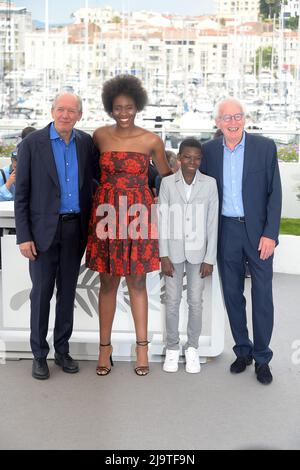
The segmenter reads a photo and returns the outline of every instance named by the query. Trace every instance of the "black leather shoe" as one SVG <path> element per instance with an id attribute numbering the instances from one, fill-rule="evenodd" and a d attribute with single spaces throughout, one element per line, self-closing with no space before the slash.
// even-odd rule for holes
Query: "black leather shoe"
<path id="1" fill-rule="evenodd" d="M 271 373 L 269 365 L 267 363 L 259 364 L 255 363 L 255 372 L 257 376 L 257 380 L 261 383 L 265 385 L 267 385 L 271 383 L 273 379 L 273 377 Z"/>
<path id="2" fill-rule="evenodd" d="M 247 355 L 249 356 L 240 356 L 231 364 L 230 368 L 230 372 L 236 374 L 243 372 L 246 368 L 248 366 L 252 364 L 252 360 L 253 360 L 251 355 Z"/>
<path id="3" fill-rule="evenodd" d="M 32 370 L 32 377 L 36 379 L 43 380 L 48 379 L 50 375 L 49 370 L 47 363 L 46 358 L 35 358 L 33 359 Z"/>
<path id="4" fill-rule="evenodd" d="M 75 373 L 79 372 L 79 366 L 78 362 L 73 360 L 71 356 L 67 353 L 63 354 L 55 353 L 55 362 L 58 366 L 62 367 L 63 371 L 67 373 Z"/>

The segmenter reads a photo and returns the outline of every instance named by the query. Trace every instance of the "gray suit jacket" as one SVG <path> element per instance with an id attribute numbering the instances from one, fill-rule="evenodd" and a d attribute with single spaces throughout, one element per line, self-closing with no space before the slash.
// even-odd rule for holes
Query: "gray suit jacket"
<path id="1" fill-rule="evenodd" d="M 180 168 L 176 173 L 162 179 L 159 195 L 159 241 L 160 257 L 168 256 L 173 263 L 180 263 L 186 260 L 192 264 L 199 264 L 204 262 L 212 265 L 216 263 L 218 224 L 218 194 L 216 182 L 214 178 L 206 176 L 197 170 L 195 183 L 192 188 L 192 192 L 188 202 L 187 200 L 184 185 L 184 180 Z"/>

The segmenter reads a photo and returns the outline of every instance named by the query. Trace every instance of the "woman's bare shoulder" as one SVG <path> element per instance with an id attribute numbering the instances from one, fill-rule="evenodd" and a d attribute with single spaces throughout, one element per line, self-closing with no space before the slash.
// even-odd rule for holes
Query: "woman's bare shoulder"
<path id="1" fill-rule="evenodd" d="M 159 135 L 154 133 L 155 132 L 147 131 L 148 135 L 147 134 L 147 138 L 153 147 L 155 147 L 159 145 L 163 145 L 163 142 L 160 136 Z"/>
<path id="2" fill-rule="evenodd" d="M 113 126 L 111 125 L 105 125 L 107 126 L 102 126 L 96 129 L 93 134 L 94 138 L 96 136 L 104 136 L 108 134 Z"/>
<path id="3" fill-rule="evenodd" d="M 163 141 L 161 139 L 158 134 L 154 134 L 156 133 L 150 131 L 146 129 L 142 129 L 141 127 L 141 130 L 143 130 L 143 135 L 147 141 L 153 143 L 151 144 L 156 144 Z"/>
<path id="4" fill-rule="evenodd" d="M 109 139 L 111 135 L 112 130 L 111 130 L 113 126 L 109 125 L 110 126 L 103 126 L 96 129 L 93 134 L 93 139 L 95 144 L 99 146 L 101 144 L 103 145 L 107 139 Z"/>

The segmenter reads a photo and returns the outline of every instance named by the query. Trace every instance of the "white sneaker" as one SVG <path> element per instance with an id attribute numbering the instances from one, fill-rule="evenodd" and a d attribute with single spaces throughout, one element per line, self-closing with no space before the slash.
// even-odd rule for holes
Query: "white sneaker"
<path id="1" fill-rule="evenodd" d="M 166 372 L 177 372 L 178 370 L 178 364 L 180 351 L 178 350 L 174 350 L 166 349 L 166 353 L 165 360 L 163 366 L 163 370 Z"/>
<path id="2" fill-rule="evenodd" d="M 198 349 L 196 349 L 192 347 L 188 347 L 185 351 L 186 365 L 186 372 L 191 373 L 199 373 L 201 369 L 199 358 Z"/>

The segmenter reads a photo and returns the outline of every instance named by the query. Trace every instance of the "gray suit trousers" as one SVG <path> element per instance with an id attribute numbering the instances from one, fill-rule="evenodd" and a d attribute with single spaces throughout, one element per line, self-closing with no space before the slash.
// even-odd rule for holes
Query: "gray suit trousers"
<path id="1" fill-rule="evenodd" d="M 179 341 L 180 341 L 178 328 L 179 326 L 179 311 L 182 295 L 184 270 L 186 271 L 187 281 L 187 294 L 188 312 L 187 335 L 187 341 L 185 348 L 191 347 L 198 348 L 199 338 L 202 326 L 202 309 L 204 282 L 199 273 L 201 264 L 192 264 L 187 261 L 176 264 L 173 263 L 174 268 L 173 277 L 165 276 L 166 298 L 166 335 L 167 349 L 179 350 Z"/>

